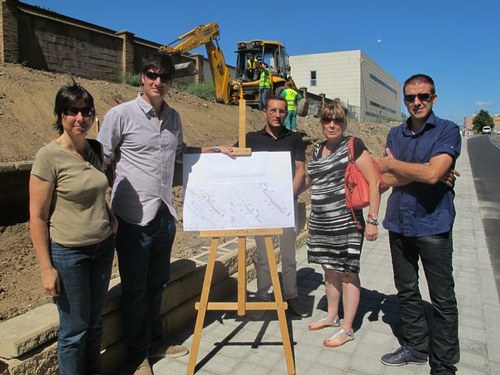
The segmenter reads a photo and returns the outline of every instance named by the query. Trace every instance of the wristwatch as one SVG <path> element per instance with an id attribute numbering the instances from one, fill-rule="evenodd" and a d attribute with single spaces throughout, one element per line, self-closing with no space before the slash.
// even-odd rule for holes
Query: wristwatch
<path id="1" fill-rule="evenodd" d="M 219 153 L 221 152 L 220 147 L 216 146 L 213 147 L 213 152 L 215 153 Z"/>

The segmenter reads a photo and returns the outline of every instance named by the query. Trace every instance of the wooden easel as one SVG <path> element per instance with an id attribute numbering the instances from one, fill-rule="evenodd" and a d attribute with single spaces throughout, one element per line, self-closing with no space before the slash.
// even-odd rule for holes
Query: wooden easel
<path id="1" fill-rule="evenodd" d="M 277 312 L 283 345 L 288 374 L 292 375 L 296 373 L 292 353 L 291 344 L 285 312 L 287 308 L 287 303 L 283 301 L 276 263 L 274 257 L 272 235 L 283 235 L 283 228 L 273 229 L 236 230 L 227 230 L 205 231 L 200 232 L 200 237 L 212 237 L 211 241 L 207 266 L 201 294 L 200 302 L 195 304 L 195 308 L 198 310 L 187 371 L 188 375 L 194 375 L 204 321 L 207 310 L 220 310 L 237 311 L 237 316 L 245 316 L 247 310 L 273 310 Z M 237 302 L 208 302 L 215 264 L 217 251 L 221 237 L 238 237 L 238 271 Z M 246 236 L 264 236 L 266 250 L 275 298 L 275 302 L 247 302 L 246 250 Z M 240 99 L 239 114 L 239 144 L 240 148 L 233 153 L 237 155 L 249 155 L 252 151 L 246 148 L 246 133 L 245 129 L 246 107 L 245 100 Z"/>

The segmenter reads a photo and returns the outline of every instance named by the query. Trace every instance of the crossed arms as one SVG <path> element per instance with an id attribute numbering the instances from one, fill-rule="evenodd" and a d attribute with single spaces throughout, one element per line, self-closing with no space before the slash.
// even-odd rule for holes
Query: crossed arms
<path id="1" fill-rule="evenodd" d="M 385 188 L 397 186 L 402 186 L 412 182 L 420 182 L 434 185 L 441 181 L 452 188 L 456 177 L 460 174 L 451 168 L 454 159 L 450 155 L 445 153 L 437 155 L 431 158 L 428 163 L 415 163 L 405 162 L 395 159 L 390 150 L 386 148 L 386 156 L 379 160 L 379 165 L 382 176 L 382 183 Z"/>

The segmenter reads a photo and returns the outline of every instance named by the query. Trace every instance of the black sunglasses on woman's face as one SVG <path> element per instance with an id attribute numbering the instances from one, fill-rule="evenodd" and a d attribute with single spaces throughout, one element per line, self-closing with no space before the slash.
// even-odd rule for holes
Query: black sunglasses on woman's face
<path id="1" fill-rule="evenodd" d="M 80 112 L 83 117 L 89 117 L 93 115 L 94 110 L 92 107 L 88 106 L 86 107 L 80 107 L 82 108 L 74 107 L 68 107 L 70 108 L 66 109 L 65 114 L 69 116 L 75 116 L 79 114 Z"/>

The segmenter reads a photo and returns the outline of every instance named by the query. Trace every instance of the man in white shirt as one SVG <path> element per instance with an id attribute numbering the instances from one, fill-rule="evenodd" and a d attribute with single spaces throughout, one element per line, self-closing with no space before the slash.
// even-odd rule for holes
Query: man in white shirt
<path id="1" fill-rule="evenodd" d="M 180 115 L 163 100 L 170 89 L 175 68 L 169 55 L 157 53 L 143 65 L 142 74 L 143 91 L 133 100 L 114 107 L 106 113 L 98 138 L 103 146 L 105 167 L 115 164 L 115 180 L 113 186 L 111 206 L 119 222 L 116 241 L 122 289 L 124 331 L 132 357 L 138 367 L 134 375 L 148 375 L 152 373 L 148 358 L 153 356 L 178 357 L 188 354 L 188 349 L 181 345 L 174 345 L 166 341 L 160 314 L 160 308 L 163 291 L 169 279 L 171 250 L 175 236 L 176 213 L 172 203 L 172 185 L 176 155 L 185 151 Z M 230 154 L 230 148 L 204 147 L 191 150 L 195 152 L 222 152 Z"/>

